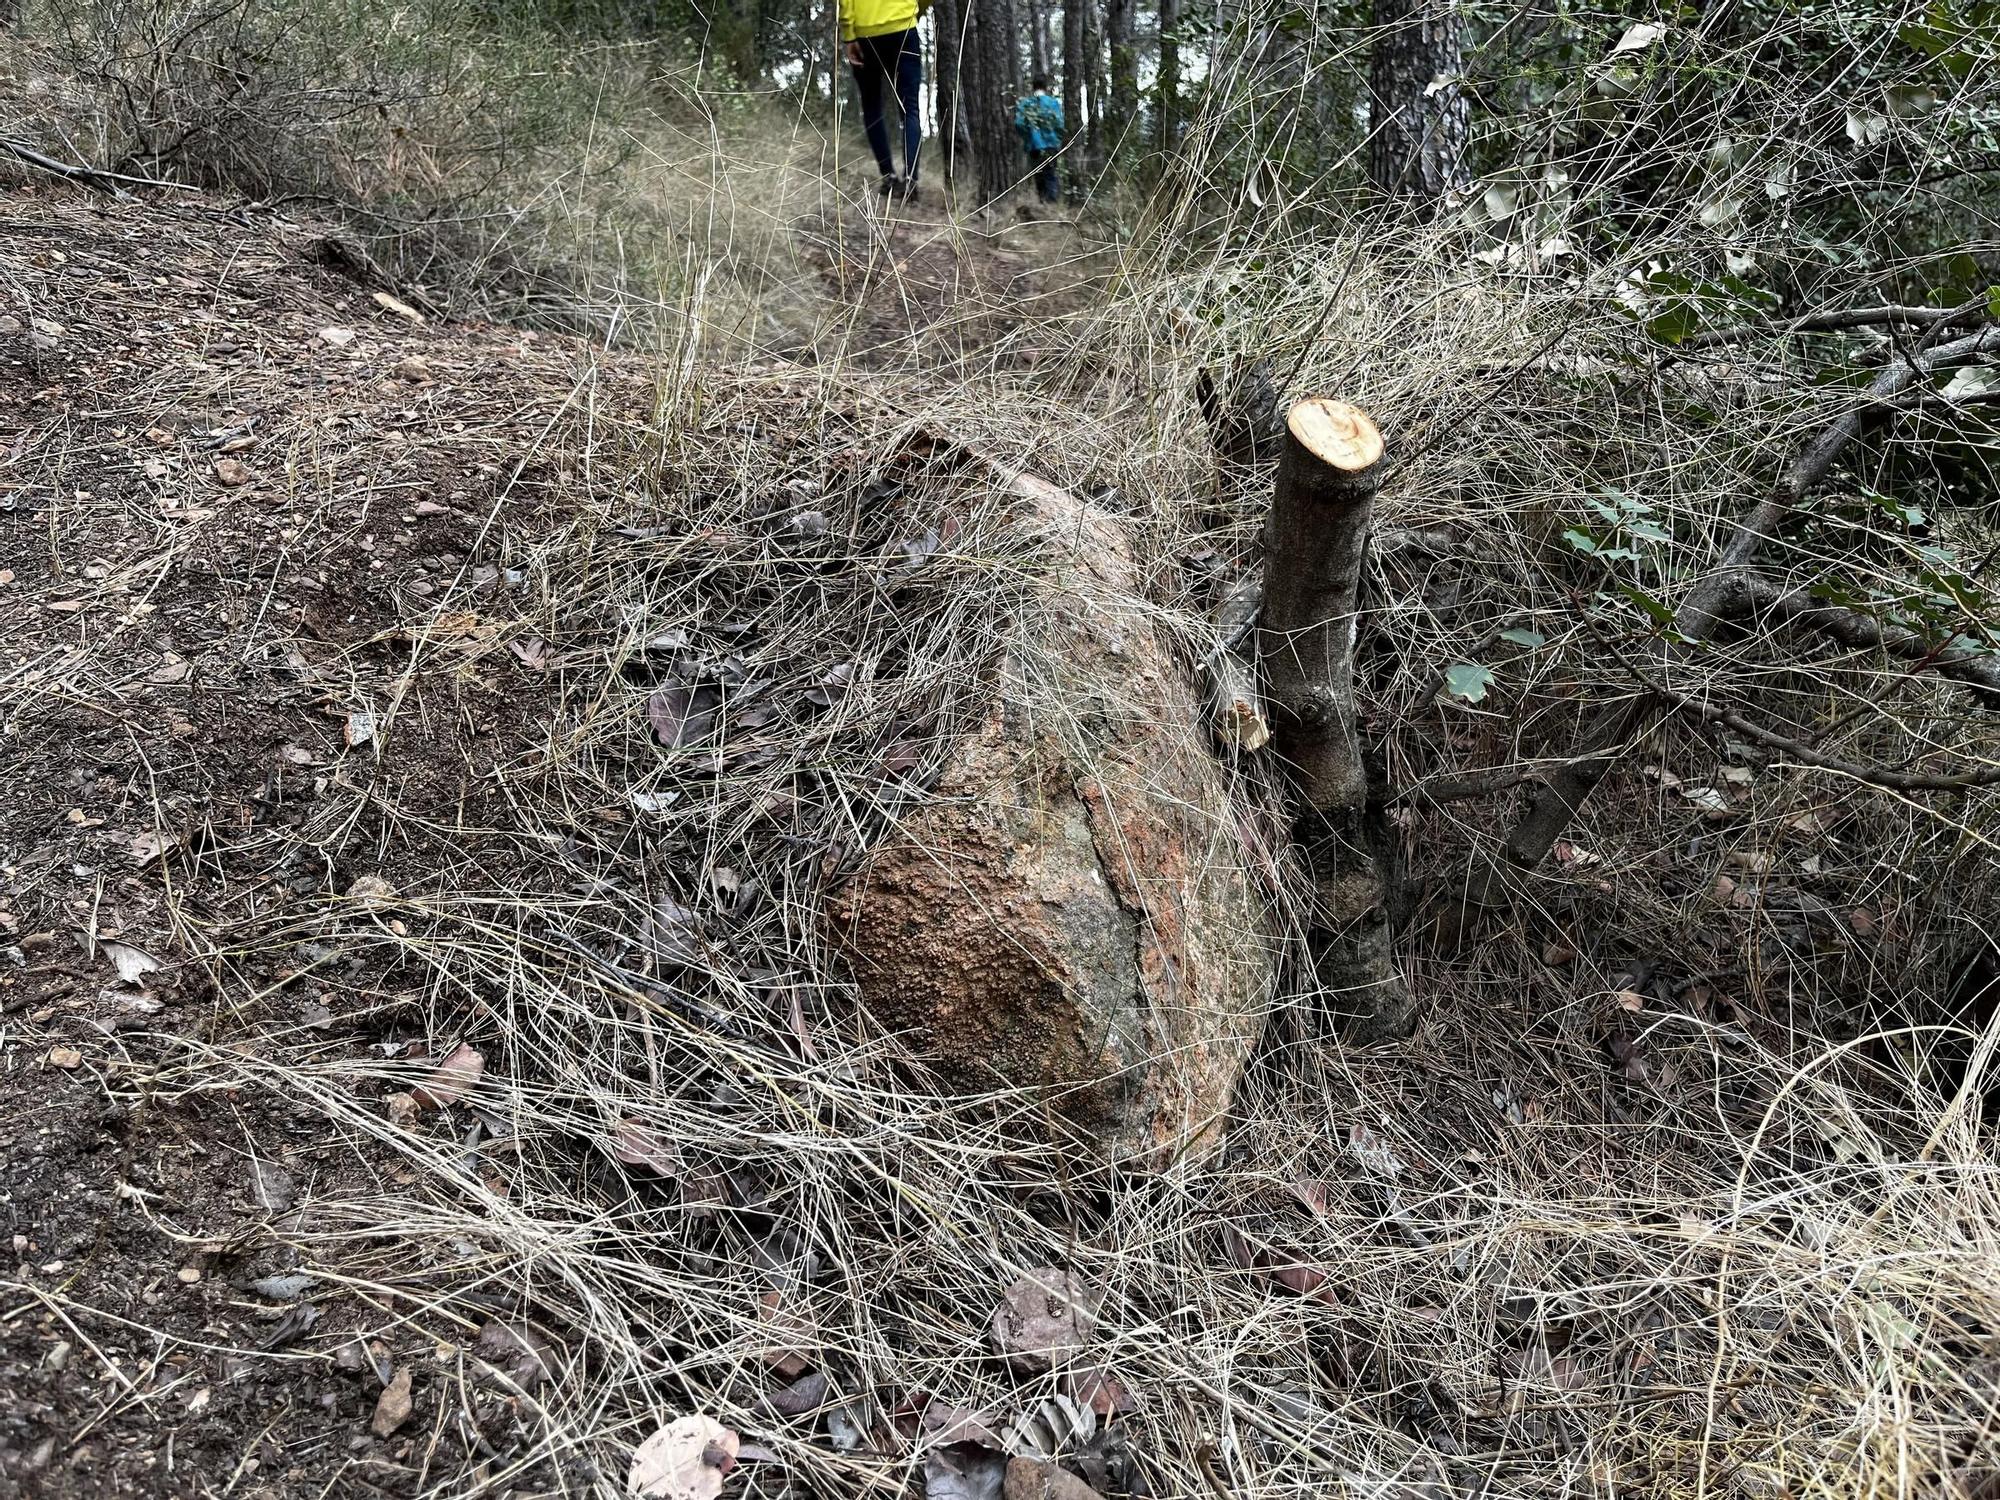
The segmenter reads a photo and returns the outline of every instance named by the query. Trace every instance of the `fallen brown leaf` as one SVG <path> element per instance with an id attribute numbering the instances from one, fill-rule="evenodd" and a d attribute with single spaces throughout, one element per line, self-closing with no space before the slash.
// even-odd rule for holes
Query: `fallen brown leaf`
<path id="1" fill-rule="evenodd" d="M 682 1417 L 651 1434 L 634 1452 L 628 1479 L 628 1494 L 646 1500 L 718 1500 L 727 1474 L 735 1465 L 741 1441 L 735 1432 L 701 1413 Z"/>
<path id="2" fill-rule="evenodd" d="M 462 1041 L 444 1059 L 425 1082 L 411 1091 L 411 1097 L 420 1109 L 444 1108 L 467 1097 L 478 1083 L 483 1074 L 484 1062 L 483 1054 Z"/>
<path id="3" fill-rule="evenodd" d="M 637 1120 L 627 1119 L 619 1123 L 602 1145 L 614 1159 L 627 1166 L 643 1167 L 668 1176 L 676 1175 L 682 1171 L 682 1164 L 675 1150 L 654 1131 Z"/>
<path id="4" fill-rule="evenodd" d="M 1135 1403 L 1127 1387 L 1101 1366 L 1066 1371 L 1064 1382 L 1066 1393 L 1080 1405 L 1092 1411 L 1101 1420 L 1133 1411 Z"/>

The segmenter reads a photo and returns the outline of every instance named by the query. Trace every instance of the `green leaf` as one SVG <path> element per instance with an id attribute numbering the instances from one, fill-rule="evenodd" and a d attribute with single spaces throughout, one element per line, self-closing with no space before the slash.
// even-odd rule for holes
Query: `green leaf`
<path id="1" fill-rule="evenodd" d="M 1699 330 L 1701 323 L 1700 311 L 1691 300 L 1676 300 L 1646 322 L 1647 333 L 1656 341 L 1678 347 Z"/>
<path id="2" fill-rule="evenodd" d="M 1447 667 L 1445 673 L 1445 685 L 1448 693 L 1469 703 L 1477 703 L 1485 698 L 1495 679 L 1491 670 L 1479 663 L 1457 662 Z"/>
<path id="3" fill-rule="evenodd" d="M 1676 617 L 1673 609 L 1642 591 L 1628 586 L 1621 586 L 1619 592 L 1651 618 L 1657 626 L 1670 626 Z"/>
<path id="4" fill-rule="evenodd" d="M 1726 273 L 1719 278 L 1720 289 L 1723 296 L 1766 311 L 1776 307 L 1783 301 L 1778 295 L 1766 289 L 1755 286 L 1733 273 Z"/>
<path id="5" fill-rule="evenodd" d="M 1986 296 L 1986 303 L 1988 316 L 2000 322 L 2000 286 L 1992 286 L 1987 289 Z"/>
<path id="6" fill-rule="evenodd" d="M 1919 571 L 1919 578 L 1974 618 L 1984 618 L 1988 599 L 1972 579 L 1957 571 L 1945 572 L 1927 568 Z"/>
<path id="7" fill-rule="evenodd" d="M 1906 526 L 1922 526 L 1926 515 L 1920 506 L 1905 503 L 1886 495 L 1870 492 L 1869 497 L 1877 507 Z"/>
<path id="8" fill-rule="evenodd" d="M 1598 539 L 1586 532 L 1572 528 L 1563 532 L 1563 539 L 1576 550 L 1587 555 L 1596 555 L 1601 547 Z"/>
<path id="9" fill-rule="evenodd" d="M 1498 636 L 1500 640 L 1532 649 L 1538 649 L 1546 644 L 1546 637 L 1539 632 L 1528 628 L 1513 627 L 1499 631 Z"/>

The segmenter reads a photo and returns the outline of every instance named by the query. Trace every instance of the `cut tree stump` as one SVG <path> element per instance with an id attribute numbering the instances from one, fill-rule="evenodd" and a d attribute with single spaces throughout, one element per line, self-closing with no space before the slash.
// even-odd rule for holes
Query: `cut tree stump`
<path id="1" fill-rule="evenodd" d="M 1290 408 L 1265 542 L 1266 553 L 1261 645 L 1275 749 L 1297 772 L 1299 804 L 1293 835 L 1306 854 L 1316 888 L 1314 959 L 1317 978 L 1352 1039 L 1362 1043 L 1405 1033 L 1412 1019 L 1412 1000 L 1393 959 L 1389 918 L 1391 845 L 1360 746 L 1353 677 L 1360 591 L 1385 446 L 1368 414 L 1343 402 L 1309 397 Z"/>

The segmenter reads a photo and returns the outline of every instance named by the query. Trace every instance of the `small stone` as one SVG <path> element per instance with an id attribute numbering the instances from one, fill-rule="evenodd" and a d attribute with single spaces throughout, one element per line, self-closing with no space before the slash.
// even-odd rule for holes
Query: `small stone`
<path id="1" fill-rule="evenodd" d="M 380 875 L 368 874 L 359 877 L 352 882 L 345 893 L 348 898 L 359 901 L 369 909 L 375 909 L 393 899 L 396 894 L 394 886 Z"/>
<path id="2" fill-rule="evenodd" d="M 74 1070 L 80 1066 L 83 1060 L 79 1049 L 67 1046 L 56 1046 L 51 1049 L 47 1059 L 52 1066 L 68 1070 Z"/>
<path id="3" fill-rule="evenodd" d="M 388 1438 L 408 1420 L 414 1409 L 412 1393 L 412 1374 L 410 1368 L 406 1366 L 397 1371 L 379 1397 L 371 1422 L 371 1431 L 379 1438 Z"/>
<path id="4" fill-rule="evenodd" d="M 176 1274 L 179 1281 L 184 1284 L 191 1285 L 199 1283 L 202 1279 L 203 1274 L 200 1269 L 192 1266 L 186 1266 L 179 1269 Z"/>
<path id="5" fill-rule="evenodd" d="M 252 1165 L 250 1175 L 251 1198 L 257 1207 L 267 1212 L 279 1212 L 291 1206 L 296 1191 L 292 1175 L 277 1163 L 256 1160 Z"/>

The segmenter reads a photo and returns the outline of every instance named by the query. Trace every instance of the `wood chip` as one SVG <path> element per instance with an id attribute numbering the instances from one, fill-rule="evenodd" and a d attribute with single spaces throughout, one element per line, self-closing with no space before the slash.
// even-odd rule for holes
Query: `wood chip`
<path id="1" fill-rule="evenodd" d="M 372 294 L 372 299 L 382 308 L 416 325 L 422 325 L 427 321 L 423 315 L 407 303 L 385 291 L 377 291 Z"/>

